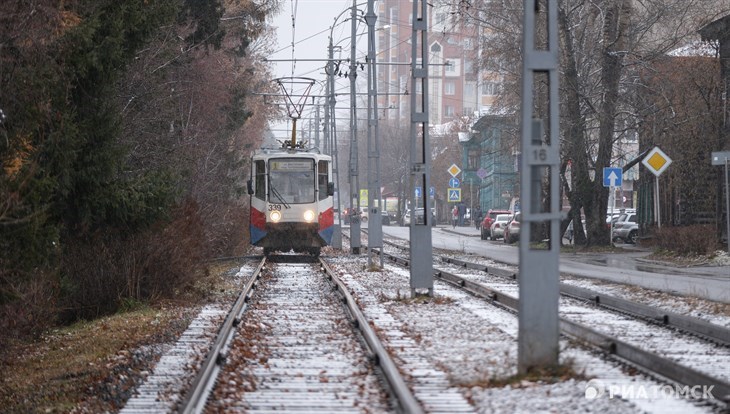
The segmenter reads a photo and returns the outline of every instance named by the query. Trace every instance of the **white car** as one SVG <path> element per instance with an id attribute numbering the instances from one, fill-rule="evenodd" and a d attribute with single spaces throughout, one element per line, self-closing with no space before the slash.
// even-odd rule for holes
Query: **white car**
<path id="1" fill-rule="evenodd" d="M 512 214 L 498 214 L 495 218 L 491 226 L 490 231 L 490 239 L 494 240 L 498 238 L 504 237 L 504 230 L 507 224 L 512 218 Z"/>

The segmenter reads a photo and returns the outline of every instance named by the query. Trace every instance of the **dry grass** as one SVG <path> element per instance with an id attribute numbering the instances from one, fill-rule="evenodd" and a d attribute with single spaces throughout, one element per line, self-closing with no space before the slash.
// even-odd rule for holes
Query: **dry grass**
<path id="1" fill-rule="evenodd" d="M 134 386 L 135 375 L 151 368 L 149 358 L 135 357 L 134 351 L 146 346 L 169 343 L 177 339 L 195 315 L 199 304 L 230 291 L 230 286 L 223 285 L 221 276 L 231 269 L 232 263 L 219 263 L 211 266 L 209 277 L 199 283 L 199 287 L 187 295 L 184 302 L 143 305 L 136 304 L 136 309 L 91 321 L 80 322 L 67 327 L 53 329 L 36 338 L 10 340 L 8 346 L 0 351 L 0 405 L 2 413 L 49 413 L 77 411 L 88 412 L 116 412 L 127 399 Z"/>
<path id="2" fill-rule="evenodd" d="M 486 378 L 472 382 L 459 384 L 461 386 L 469 388 L 475 386 L 483 388 L 501 388 L 507 386 L 514 388 L 523 388 L 532 386 L 536 384 L 551 384 L 566 381 L 570 379 L 582 380 L 586 379 L 584 374 L 576 372 L 574 368 L 574 361 L 567 361 L 567 362 L 556 366 L 546 367 L 531 370 L 524 374 L 517 374 L 505 376 L 494 375 L 489 378 Z"/>
<path id="3" fill-rule="evenodd" d="M 187 324 L 184 309 L 175 307 L 148 308 L 107 317 L 94 321 L 77 323 L 68 327 L 47 332 L 38 339 L 29 341 L 16 341 L 6 348 L 2 359 L 3 367 L 2 392 L 0 396 L 0 405 L 8 412 L 68 412 L 81 401 L 95 397 L 89 394 L 100 381 L 110 376 L 118 362 L 126 362 L 124 356 L 128 354 L 128 350 L 153 343 L 170 341 L 182 332 Z M 98 407 L 110 411 L 115 407 Z"/>

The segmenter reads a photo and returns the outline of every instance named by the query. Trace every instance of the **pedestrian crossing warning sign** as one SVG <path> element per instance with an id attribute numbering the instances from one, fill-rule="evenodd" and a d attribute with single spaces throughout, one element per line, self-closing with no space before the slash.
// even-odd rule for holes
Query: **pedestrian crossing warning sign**
<path id="1" fill-rule="evenodd" d="M 461 188 L 448 188 L 448 197 L 447 195 L 448 202 L 460 202 L 461 200 Z"/>

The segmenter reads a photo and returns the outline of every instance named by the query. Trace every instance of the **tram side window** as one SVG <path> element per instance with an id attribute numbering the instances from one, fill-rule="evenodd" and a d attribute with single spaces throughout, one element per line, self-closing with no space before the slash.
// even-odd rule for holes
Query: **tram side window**
<path id="1" fill-rule="evenodd" d="M 328 197 L 327 186 L 328 188 L 329 164 L 327 161 L 318 161 L 318 199 L 323 200 Z"/>
<path id="2" fill-rule="evenodd" d="M 265 194 L 265 182 L 266 174 L 265 165 L 265 161 L 261 160 L 255 161 L 255 197 L 264 200 L 266 199 Z"/>

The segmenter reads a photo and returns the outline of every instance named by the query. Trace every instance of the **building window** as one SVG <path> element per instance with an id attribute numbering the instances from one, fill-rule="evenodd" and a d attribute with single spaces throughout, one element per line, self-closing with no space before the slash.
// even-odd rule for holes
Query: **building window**
<path id="1" fill-rule="evenodd" d="M 453 106 L 449 105 L 448 104 L 445 108 L 445 116 L 449 117 L 453 117 L 455 113 L 454 108 Z"/>
<path id="2" fill-rule="evenodd" d="M 455 95 L 456 91 L 455 83 L 453 82 L 445 82 L 444 85 L 444 94 L 447 95 Z"/>
<path id="3" fill-rule="evenodd" d="M 464 70 L 465 74 L 472 74 L 474 73 L 474 69 L 473 62 L 471 59 L 465 59 L 464 64 Z"/>
<path id="4" fill-rule="evenodd" d="M 485 82 L 482 86 L 482 95 L 487 96 L 493 96 L 498 94 L 500 89 L 500 84 L 495 82 Z"/>
<path id="5" fill-rule="evenodd" d="M 448 75 L 453 76 L 458 75 L 458 61 L 454 59 L 450 59 L 446 61 L 445 69 L 445 73 L 448 77 Z"/>
<path id="6" fill-rule="evenodd" d="M 436 13 L 434 17 L 434 21 L 433 26 L 438 26 L 440 27 L 444 25 L 446 20 L 446 14 L 444 13 Z"/>
<path id="7" fill-rule="evenodd" d="M 474 100 L 476 97 L 476 86 L 474 82 L 466 82 L 464 86 L 464 98 Z"/>
<path id="8" fill-rule="evenodd" d="M 467 168 L 470 170 L 477 170 L 480 166 L 480 158 L 481 152 L 479 148 L 469 148 L 467 155 L 467 160 L 468 164 Z"/>

